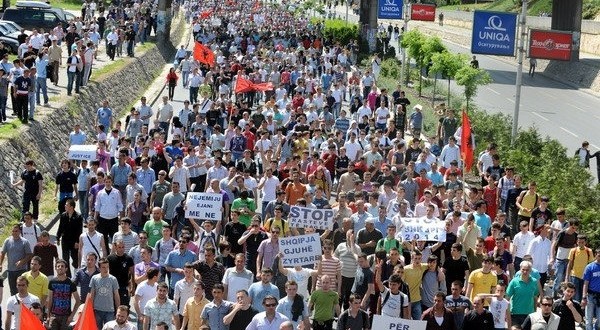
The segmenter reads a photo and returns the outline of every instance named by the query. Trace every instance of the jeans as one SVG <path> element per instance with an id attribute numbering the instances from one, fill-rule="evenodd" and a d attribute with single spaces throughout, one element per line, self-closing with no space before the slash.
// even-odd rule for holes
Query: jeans
<path id="1" fill-rule="evenodd" d="M 102 329 L 104 325 L 104 324 L 115 319 L 115 312 L 110 312 L 104 311 L 94 310 L 94 312 L 96 319 L 97 329 Z"/>
<path id="2" fill-rule="evenodd" d="M 25 121 L 23 122 L 27 122 L 27 116 L 28 96 L 29 95 L 26 94 L 22 95 L 17 95 L 15 98 L 15 102 L 13 102 L 13 108 L 16 114 L 19 119 Z"/>
<path id="3" fill-rule="evenodd" d="M 570 282 L 574 284 L 575 286 L 575 294 L 573 298 L 573 300 L 581 302 L 582 295 L 583 289 L 584 280 L 580 278 L 574 276 L 570 276 Z"/>
<path id="4" fill-rule="evenodd" d="M 81 86 L 86 86 L 89 81 L 91 75 L 92 65 L 91 63 L 86 63 L 84 66 L 83 71 L 83 75 L 81 79 Z"/>
<path id="5" fill-rule="evenodd" d="M 67 74 L 68 81 L 67 84 L 67 89 L 68 95 L 72 95 L 71 94 L 73 88 L 73 84 L 75 81 L 75 93 L 79 93 L 80 82 L 79 75 L 77 72 L 72 72 L 68 71 Z"/>
<path id="6" fill-rule="evenodd" d="M 88 207 L 87 191 L 78 191 L 78 196 L 79 206 L 80 212 L 85 221 L 86 218 L 87 220 L 89 210 Z"/>
<path id="7" fill-rule="evenodd" d="M 600 329 L 600 294 L 596 294 L 588 293 L 588 299 L 586 308 L 585 312 L 586 330 Z M 595 315 L 596 321 L 594 326 L 593 319 Z"/>
<path id="8" fill-rule="evenodd" d="M 127 55 L 131 57 L 135 56 L 134 55 L 134 46 L 135 42 L 134 40 L 130 40 L 128 41 L 127 42 Z"/>
<path id="9" fill-rule="evenodd" d="M 116 50 L 116 46 L 109 42 L 107 46 L 107 53 L 110 59 L 113 60 L 114 60 Z"/>
<path id="10" fill-rule="evenodd" d="M 41 102 L 40 96 L 40 92 L 41 90 L 44 100 L 44 104 L 48 103 L 48 96 L 47 89 L 46 78 L 39 77 L 37 78 L 36 79 L 36 99 L 38 104 L 42 103 Z"/>
<path id="11" fill-rule="evenodd" d="M 199 90 L 199 87 L 189 87 L 189 95 L 190 103 L 192 104 L 197 103 L 197 99 Z"/>
<path id="12" fill-rule="evenodd" d="M 33 119 L 35 111 L 36 103 L 36 95 L 34 92 L 30 92 L 28 95 L 28 101 L 29 109 L 28 118 Z"/>
<path id="13" fill-rule="evenodd" d="M 262 206 L 261 211 L 262 209 L 261 213 L 263 221 L 266 221 L 265 217 L 266 215 L 266 208 L 269 202 L 270 201 L 264 201 L 263 199 L 262 204 Z"/>
<path id="14" fill-rule="evenodd" d="M 71 243 L 68 243 L 69 246 L 68 246 L 62 242 L 62 258 L 70 265 L 67 269 L 67 275 L 71 278 L 71 267 L 72 265 L 74 269 L 76 272 L 79 266 L 78 261 L 78 249 L 72 248 Z M 72 259 L 70 263 L 68 262 Z"/>
<path id="15" fill-rule="evenodd" d="M 6 96 L 0 96 L 0 121 L 6 121 L 6 113 L 7 101 L 8 97 Z"/>
<path id="16" fill-rule="evenodd" d="M 343 307 L 344 310 L 348 309 L 350 305 L 350 297 L 354 280 L 354 278 L 353 278 L 342 276 L 342 285 L 341 289 L 340 302 Z"/>
<path id="17" fill-rule="evenodd" d="M 39 215 L 39 201 L 35 195 L 33 196 L 30 195 L 25 193 L 23 196 L 22 211 L 24 213 L 29 211 L 30 204 L 33 207 L 32 214 L 34 220 L 37 220 Z"/>
<path id="18" fill-rule="evenodd" d="M 565 278 L 568 261 L 567 259 L 556 259 L 554 266 L 555 272 L 555 277 L 553 287 L 553 292 L 557 293 L 559 292 L 561 283 L 563 282 Z"/>
<path id="19" fill-rule="evenodd" d="M 422 313 L 421 302 L 419 301 L 411 303 L 410 302 L 411 312 L 411 316 L 413 320 L 421 320 Z"/>
<path id="20" fill-rule="evenodd" d="M 189 71 L 184 71 L 180 72 L 182 73 L 182 86 L 185 87 L 187 86 L 188 82 L 189 75 Z"/>
<path id="21" fill-rule="evenodd" d="M 15 271 L 8 271 L 8 281 L 11 294 L 12 295 L 18 294 L 17 293 L 17 278 L 27 271 L 28 270 L 19 270 Z"/>
<path id="22" fill-rule="evenodd" d="M 169 83 L 168 88 L 168 94 L 169 100 L 173 100 L 175 88 L 177 86 L 170 84 L 172 83 Z"/>

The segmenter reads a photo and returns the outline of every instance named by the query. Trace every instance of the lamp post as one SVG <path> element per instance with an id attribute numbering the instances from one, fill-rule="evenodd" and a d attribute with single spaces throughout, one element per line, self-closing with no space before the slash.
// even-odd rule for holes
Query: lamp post
<path id="1" fill-rule="evenodd" d="M 511 136 L 511 144 L 514 145 L 517 136 L 518 128 L 518 119 L 520 108 L 520 103 L 522 83 L 523 67 L 523 56 L 525 52 L 525 39 L 527 35 L 526 24 L 526 20 L 528 0 L 522 0 L 522 9 L 521 14 L 519 18 L 519 25 L 520 29 L 519 38 L 519 43 L 517 57 L 518 65 L 516 79 L 516 83 L 515 106 L 513 116 L 513 120 Z"/>

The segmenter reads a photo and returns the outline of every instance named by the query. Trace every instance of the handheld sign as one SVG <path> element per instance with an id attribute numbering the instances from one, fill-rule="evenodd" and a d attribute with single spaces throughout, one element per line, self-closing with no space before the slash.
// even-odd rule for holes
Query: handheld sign
<path id="1" fill-rule="evenodd" d="M 426 330 L 427 321 L 415 320 L 411 320 L 393 317 L 381 315 L 374 315 L 372 329 L 389 330 Z"/>
<path id="2" fill-rule="evenodd" d="M 221 221 L 222 217 L 222 202 L 223 198 L 222 194 L 214 193 L 202 193 L 188 192 L 186 200 L 186 209 L 185 214 L 186 218 L 199 219 L 214 221 Z"/>
<path id="3" fill-rule="evenodd" d="M 323 230 L 330 229 L 332 231 L 335 211 L 328 209 L 317 209 L 295 206 L 291 206 L 289 215 L 288 216 L 288 220 L 290 227 L 301 228 L 305 228 L 310 227 Z"/>
<path id="4" fill-rule="evenodd" d="M 73 145 L 69 147 L 68 158 L 72 160 L 84 160 L 91 161 L 96 160 L 97 156 L 97 145 Z"/>
<path id="5" fill-rule="evenodd" d="M 283 255 L 282 262 L 284 267 L 290 267 L 308 265 L 313 264 L 320 259 L 321 253 L 321 245 L 320 236 L 316 233 L 311 234 L 295 236 L 284 238 L 279 238 L 279 250 Z"/>
<path id="6" fill-rule="evenodd" d="M 401 218 L 401 227 L 396 235 L 397 239 L 404 241 L 410 241 L 414 240 L 421 241 L 431 241 L 446 242 L 446 237 L 445 222 L 436 218 L 432 219 L 429 219 L 425 217 L 419 218 Z"/>

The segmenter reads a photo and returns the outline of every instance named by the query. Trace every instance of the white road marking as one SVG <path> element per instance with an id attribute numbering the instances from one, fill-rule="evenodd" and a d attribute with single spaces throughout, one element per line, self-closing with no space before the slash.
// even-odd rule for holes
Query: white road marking
<path id="1" fill-rule="evenodd" d="M 507 97 L 506 99 L 511 102 L 514 103 L 515 103 L 515 100 L 511 98 L 509 98 Z"/>
<path id="2" fill-rule="evenodd" d="M 501 95 L 501 93 L 500 93 L 495 90 L 491 88 L 487 87 L 488 90 L 498 95 Z"/>
<path id="3" fill-rule="evenodd" d="M 532 111 L 531 113 L 536 116 L 546 121 L 549 121 L 549 119 L 543 116 L 536 112 Z"/>
<path id="4" fill-rule="evenodd" d="M 574 105 L 571 105 L 572 107 L 582 112 L 586 113 L 588 112 L 584 109 Z"/>
<path id="5" fill-rule="evenodd" d="M 599 147 L 594 144 L 591 144 L 589 145 L 596 149 L 600 149 L 600 147 Z"/>
<path id="6" fill-rule="evenodd" d="M 577 137 L 579 136 L 574 133 L 568 130 L 563 127 L 558 127 L 567 133 L 577 138 L 579 138 Z"/>

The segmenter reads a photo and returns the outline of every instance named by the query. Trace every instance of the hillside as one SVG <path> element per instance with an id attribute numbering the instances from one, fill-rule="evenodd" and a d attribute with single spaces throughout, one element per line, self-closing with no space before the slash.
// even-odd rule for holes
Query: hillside
<path id="1" fill-rule="evenodd" d="M 447 9 L 464 10 L 469 10 L 467 11 L 478 9 L 484 10 L 507 11 L 511 11 L 516 12 L 520 11 L 521 0 L 502 0 L 488 1 L 481 3 L 473 4 L 474 0 L 466 0 L 461 2 L 466 3 L 468 2 L 472 4 L 460 4 L 461 0 L 437 0 L 437 3 Z M 530 0 L 528 7 L 528 15 L 537 16 L 543 13 L 551 14 L 552 8 L 552 0 Z M 583 19 L 595 19 L 600 13 L 600 0 L 583 0 Z M 447 3 L 455 3 L 452 5 L 444 5 Z"/>

